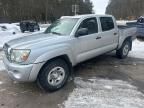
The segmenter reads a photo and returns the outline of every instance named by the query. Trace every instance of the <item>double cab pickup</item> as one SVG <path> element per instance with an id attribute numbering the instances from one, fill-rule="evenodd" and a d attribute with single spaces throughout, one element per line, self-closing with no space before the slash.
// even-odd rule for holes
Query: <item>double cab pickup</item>
<path id="1" fill-rule="evenodd" d="M 136 28 L 131 28 L 124 26 L 118 26 L 114 17 L 110 15 L 99 15 L 92 14 L 88 15 L 66 16 L 62 17 L 49 26 L 44 33 L 36 34 L 12 40 L 4 44 L 3 49 L 5 53 L 4 60 L 3 60 L 6 68 L 10 77 L 14 80 L 22 82 L 33 82 L 37 81 L 40 86 L 44 89 L 48 91 L 55 91 L 63 87 L 66 83 L 68 79 L 72 72 L 72 68 L 79 63 L 84 61 L 95 57 L 108 52 L 116 50 L 117 57 L 122 59 L 127 57 L 128 53 L 132 48 L 132 39 L 136 31 Z"/>

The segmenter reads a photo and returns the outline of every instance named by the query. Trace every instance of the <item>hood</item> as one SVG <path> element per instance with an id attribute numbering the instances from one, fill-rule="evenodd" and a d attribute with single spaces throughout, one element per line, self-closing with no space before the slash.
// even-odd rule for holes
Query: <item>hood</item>
<path id="1" fill-rule="evenodd" d="M 50 34 L 41 33 L 39 34 L 34 35 L 26 36 L 12 40 L 7 43 L 11 48 L 20 49 L 26 49 L 37 48 L 50 45 L 57 43 L 59 43 L 64 41 L 70 36 L 62 36 L 51 34 Z"/>

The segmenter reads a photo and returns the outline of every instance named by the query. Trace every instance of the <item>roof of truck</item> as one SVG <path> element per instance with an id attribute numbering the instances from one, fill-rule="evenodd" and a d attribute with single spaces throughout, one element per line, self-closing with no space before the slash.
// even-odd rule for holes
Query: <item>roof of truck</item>
<path id="1" fill-rule="evenodd" d="M 63 16 L 60 18 L 79 18 L 92 17 L 112 17 L 112 15 L 103 15 L 91 14 L 83 14 L 85 15 L 81 15 L 71 16 Z"/>

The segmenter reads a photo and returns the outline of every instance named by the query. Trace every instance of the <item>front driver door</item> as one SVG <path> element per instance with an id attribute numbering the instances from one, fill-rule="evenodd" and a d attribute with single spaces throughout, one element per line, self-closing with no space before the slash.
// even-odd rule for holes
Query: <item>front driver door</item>
<path id="1" fill-rule="evenodd" d="M 84 35 L 76 38 L 77 41 L 75 47 L 76 45 L 77 53 L 77 59 L 76 57 L 77 63 L 78 63 L 93 57 L 96 56 L 96 50 L 98 46 L 98 40 L 97 38 L 99 34 L 98 33 L 98 29 L 97 18 L 95 17 L 91 17 L 93 18 L 88 18 L 84 20 L 83 21 L 80 25 L 77 31 L 81 28 L 87 28 L 88 30 L 88 35 Z"/>

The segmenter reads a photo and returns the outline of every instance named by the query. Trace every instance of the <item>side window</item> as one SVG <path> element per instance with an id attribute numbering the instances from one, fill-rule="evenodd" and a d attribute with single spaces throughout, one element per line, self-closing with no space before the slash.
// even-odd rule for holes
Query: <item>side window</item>
<path id="1" fill-rule="evenodd" d="M 114 29 L 114 23 L 112 18 L 110 17 L 100 17 L 101 27 L 102 25 L 102 31 L 108 31 Z"/>
<path id="2" fill-rule="evenodd" d="M 79 28 L 79 29 L 83 28 L 87 28 L 88 30 L 88 34 L 93 34 L 98 32 L 98 26 L 96 18 L 87 18 L 89 19 L 85 19 L 81 24 Z"/>

